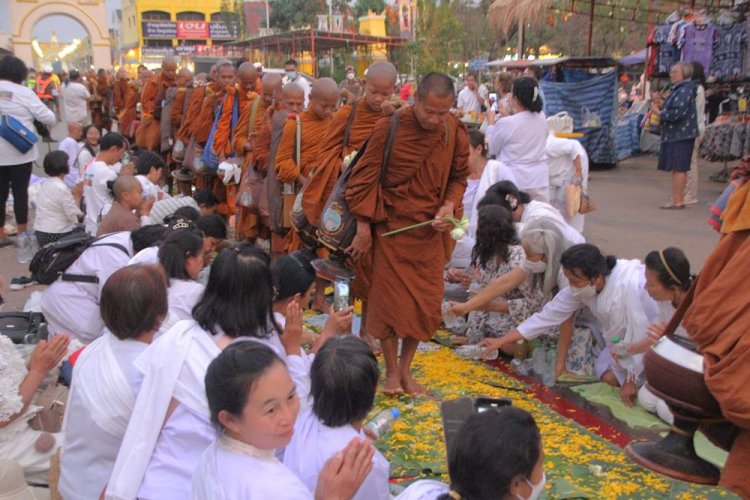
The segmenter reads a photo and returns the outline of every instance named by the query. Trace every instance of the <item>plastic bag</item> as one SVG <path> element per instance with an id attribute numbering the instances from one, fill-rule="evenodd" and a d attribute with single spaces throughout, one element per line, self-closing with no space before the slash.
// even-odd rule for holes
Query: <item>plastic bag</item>
<path id="1" fill-rule="evenodd" d="M 598 128 L 602 126 L 601 119 L 597 113 L 590 111 L 586 106 L 582 106 L 582 128 Z"/>
<path id="2" fill-rule="evenodd" d="M 574 121 L 572 116 L 566 111 L 563 111 L 548 118 L 547 121 L 549 130 L 555 133 L 569 133 L 573 132 L 574 126 Z"/>

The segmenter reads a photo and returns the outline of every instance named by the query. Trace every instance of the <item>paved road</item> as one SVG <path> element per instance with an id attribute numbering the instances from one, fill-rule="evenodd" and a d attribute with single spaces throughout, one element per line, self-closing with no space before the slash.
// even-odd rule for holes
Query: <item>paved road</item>
<path id="1" fill-rule="evenodd" d="M 681 211 L 659 210 L 659 205 L 668 199 L 671 188 L 669 175 L 656 170 L 656 157 L 640 157 L 621 162 L 616 169 L 592 172 L 590 183 L 590 193 L 597 206 L 597 211 L 587 216 L 585 235 L 589 241 L 601 246 L 603 250 L 618 257 L 643 259 L 649 251 L 675 245 L 685 251 L 697 272 L 716 243 L 718 235 L 705 223 L 710 203 L 720 194 L 723 186 L 708 180 L 708 176 L 718 169 L 718 164 L 701 163 L 700 203 Z M 28 269 L 18 263 L 15 248 L 1 248 L 0 253 L 0 273 L 8 279 L 25 274 Z M 4 291 L 6 302 L 5 311 L 20 309 L 32 291 L 42 289 L 38 286 L 28 288 L 20 292 Z M 60 139 L 65 133 L 59 125 L 52 134 Z"/>

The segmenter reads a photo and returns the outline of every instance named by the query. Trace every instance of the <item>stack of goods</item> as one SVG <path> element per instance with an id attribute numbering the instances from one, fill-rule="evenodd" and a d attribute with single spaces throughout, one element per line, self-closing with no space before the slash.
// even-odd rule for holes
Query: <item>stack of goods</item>
<path id="1" fill-rule="evenodd" d="M 750 155 L 750 115 L 745 113 L 719 116 L 716 121 L 707 127 L 700 151 L 701 156 L 710 161 L 731 161 Z"/>

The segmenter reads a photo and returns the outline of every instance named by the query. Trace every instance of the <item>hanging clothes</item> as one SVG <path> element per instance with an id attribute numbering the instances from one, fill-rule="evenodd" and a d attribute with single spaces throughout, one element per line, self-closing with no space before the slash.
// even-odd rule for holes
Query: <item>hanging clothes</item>
<path id="1" fill-rule="evenodd" d="M 717 25 L 712 59 L 709 74 L 715 76 L 719 79 L 728 79 L 737 78 L 742 75 L 743 49 L 747 42 L 747 31 L 744 23 L 734 23 L 730 25 Z"/>
<path id="2" fill-rule="evenodd" d="M 711 67 L 712 57 L 714 43 L 715 29 L 713 25 L 698 25 L 690 23 L 685 26 L 684 31 L 681 60 L 687 62 L 697 62 L 703 65 L 704 70 Z"/>

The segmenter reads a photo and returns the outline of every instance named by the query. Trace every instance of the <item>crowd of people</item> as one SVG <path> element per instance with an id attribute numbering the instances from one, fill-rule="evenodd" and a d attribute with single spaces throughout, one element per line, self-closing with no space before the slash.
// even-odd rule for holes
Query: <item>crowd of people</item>
<path id="1" fill-rule="evenodd" d="M 41 247 L 85 232 L 93 238 L 42 294 L 41 307 L 50 334 L 33 348 L 28 368 L 8 339 L 1 336 L 0 428 L 1 472 L 20 482 L 44 486 L 51 461 L 60 464 L 55 486 L 65 499 L 195 498 L 389 498 L 389 464 L 363 429 L 378 390 L 387 395 L 431 395 L 411 374 L 418 343 L 431 340 L 442 322 L 441 309 L 468 320 L 453 342 L 511 354 L 540 337 L 544 348 L 556 346 L 555 374 L 592 375 L 619 389 L 625 405 L 640 404 L 669 421 L 667 405 L 644 386 L 643 354 L 664 334 L 665 324 L 685 298 L 693 280 L 685 253 L 676 248 L 657 249 L 640 260 L 617 259 L 584 240 L 582 211 L 569 209 L 565 186 L 585 186 L 589 169 L 585 152 L 576 142 L 554 136 L 567 130 L 543 115 L 543 97 L 535 76 L 497 75 L 495 86 L 500 98 L 489 105 L 486 133 L 465 128 L 461 115 L 484 103 L 474 77 L 458 95 L 449 75 L 429 72 L 403 99 L 396 95 L 398 72 L 390 62 L 373 62 L 361 83 L 321 78 L 309 84 L 291 59 L 285 65 L 286 78 L 248 62 L 219 59 L 208 74 L 194 75 L 167 56 L 157 72 L 142 68 L 134 81 L 121 71 L 108 88 L 119 97 L 104 115 L 115 118 L 107 126 L 74 113 L 73 97 L 86 95 L 73 71 L 62 85 L 69 136 L 42 160 L 46 178 L 37 199 L 34 232 Z M 531 414 L 514 407 L 470 416 L 448 457 L 450 484 L 418 480 L 398 498 L 539 498 L 545 485 L 543 440 Z M 56 115 L 25 85 L 27 69 L 20 60 L 8 55 L 0 60 L 0 109 L 32 129 L 33 119 L 52 124 Z M 2 207 L 12 186 L 19 234 L 27 229 L 28 179 L 37 148 L 22 153 L 3 138 Z M 59 370 L 70 387 L 61 429 L 52 433 L 30 427 L 34 392 Z M 352 335 L 353 303 L 328 306 L 321 267 L 338 259 L 348 268 L 352 296 L 362 302 L 362 327 Z M 302 314 L 311 307 L 328 315 L 319 334 L 306 330 Z M 377 358 L 378 351 L 384 359 L 383 385 Z M 351 238 L 337 236 L 347 226 Z"/>

